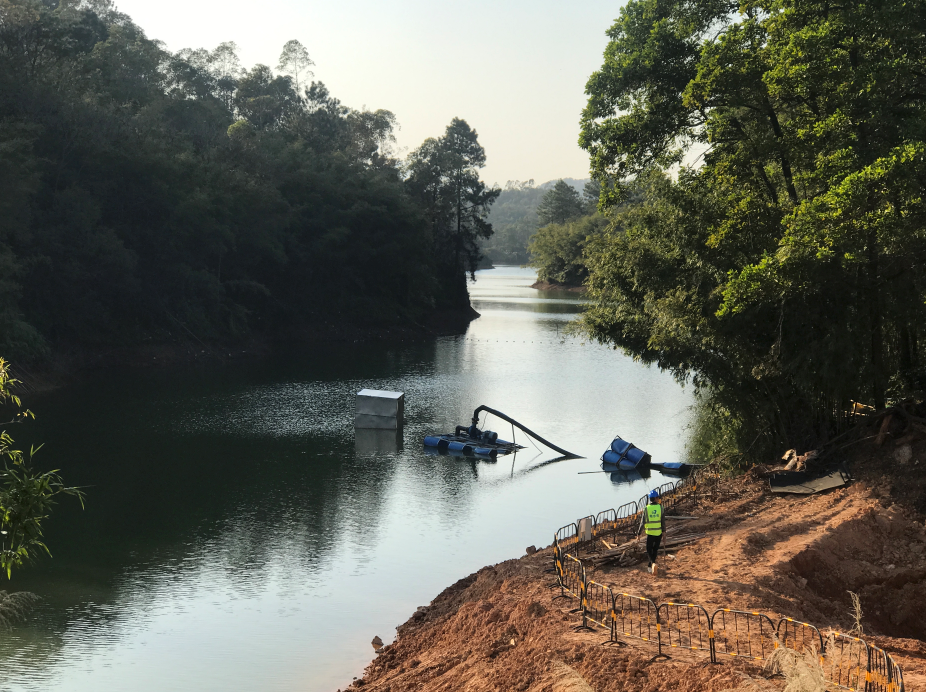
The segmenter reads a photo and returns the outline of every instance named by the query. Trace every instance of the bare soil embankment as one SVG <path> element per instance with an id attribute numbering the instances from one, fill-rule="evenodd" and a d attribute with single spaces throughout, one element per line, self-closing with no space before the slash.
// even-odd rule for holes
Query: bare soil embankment
<path id="1" fill-rule="evenodd" d="M 861 596 L 866 638 L 889 652 L 904 670 L 907 690 L 926 690 L 926 531 L 921 517 L 908 505 L 894 504 L 890 493 L 892 484 L 903 484 L 902 469 L 889 463 L 895 450 L 892 445 L 855 451 L 867 461 L 857 466 L 860 479 L 845 488 L 809 497 L 772 495 L 763 479 L 748 475 L 732 481 L 733 499 L 686 509 L 699 518 L 685 524 L 708 535 L 663 560 L 664 575 L 653 578 L 642 567 L 590 569 L 589 578 L 618 590 L 651 598 L 656 602 L 673 601 L 764 612 L 773 617 L 786 616 L 845 632 L 852 624 L 849 590 Z M 747 675 L 753 689 L 782 688 L 782 679 L 763 680 L 758 667 L 732 657 L 719 666 L 706 666 L 704 657 L 672 650 L 672 660 L 651 662 L 654 645 L 628 639 L 625 647 L 601 646 L 605 633 L 574 632 L 579 616 L 568 612 L 577 602 L 554 598 L 553 575 L 543 572 L 553 563 L 550 547 L 534 555 L 487 567 L 448 588 L 399 628 L 396 641 L 374 660 L 353 687 L 380 691 L 397 690 L 539 691 L 718 692 L 743 686 Z M 914 442 L 910 469 L 926 463 L 926 441 Z M 569 517 L 551 517 L 550 532 Z"/>

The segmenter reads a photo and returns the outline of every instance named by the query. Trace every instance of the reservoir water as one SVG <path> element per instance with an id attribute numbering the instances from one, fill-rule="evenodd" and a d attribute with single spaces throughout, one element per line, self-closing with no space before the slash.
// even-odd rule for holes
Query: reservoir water
<path id="1" fill-rule="evenodd" d="M 37 464 L 61 468 L 67 482 L 86 486 L 86 510 L 67 497 L 47 524 L 46 537 L 54 555 L 15 573 L 6 590 L 30 590 L 43 598 L 27 619 L 0 640 L 0 691 L 91 692 L 331 691 L 345 687 L 371 661 L 374 634 L 390 642 L 398 625 L 447 586 L 483 566 L 523 555 L 526 545 L 548 546 L 556 529 L 584 515 L 621 505 L 663 482 L 658 473 L 631 484 L 601 472 L 598 459 L 616 433 L 664 461 L 682 458 L 692 396 L 668 375 L 642 365 L 616 351 L 567 336 L 564 329 L 581 308 L 575 293 L 533 291 L 531 270 L 503 267 L 479 272 L 470 292 L 479 317 L 463 336 L 413 342 L 330 344 L 283 357 L 198 368 L 104 373 L 80 385 L 25 398 L 38 419 L 29 434 L 45 442 Z M 464 424 L 480 403 L 501 410 L 561 446 L 588 458 L 548 463 L 558 455 L 531 446 L 495 462 L 426 454 L 422 436 Z M 406 393 L 406 425 L 400 437 L 353 430 L 354 394 L 365 387 Z M 491 418 L 486 425 L 510 440 L 511 427 Z"/>

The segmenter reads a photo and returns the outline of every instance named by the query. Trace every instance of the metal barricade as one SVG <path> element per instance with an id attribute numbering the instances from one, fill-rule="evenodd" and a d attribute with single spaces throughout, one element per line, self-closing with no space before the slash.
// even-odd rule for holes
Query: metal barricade
<path id="1" fill-rule="evenodd" d="M 888 655 L 888 660 L 890 672 L 890 684 L 892 692 L 905 692 L 902 669 L 890 655 Z"/>
<path id="2" fill-rule="evenodd" d="M 782 646 L 801 652 L 811 648 L 820 658 L 821 664 L 823 663 L 824 647 L 822 635 L 818 629 L 813 625 L 788 618 L 781 618 L 778 623 L 776 630 L 778 641 Z"/>
<path id="3" fill-rule="evenodd" d="M 585 586 L 586 600 L 586 607 L 583 621 L 586 626 L 590 623 L 608 632 L 609 641 L 614 641 L 614 625 L 613 594 L 610 588 L 593 581 L 588 581 Z"/>
<path id="4" fill-rule="evenodd" d="M 575 550 L 575 555 L 578 556 L 583 549 L 588 553 L 594 543 L 594 536 L 595 516 L 591 515 L 578 519 L 575 523 L 577 530 L 577 534 Z"/>
<path id="5" fill-rule="evenodd" d="M 564 555 L 562 561 L 562 566 L 561 595 L 566 596 L 570 596 L 582 600 L 584 590 L 585 576 L 584 568 L 580 560 L 571 555 Z"/>
<path id="6" fill-rule="evenodd" d="M 570 554 L 577 554 L 578 534 L 578 528 L 576 524 L 572 523 L 558 529 L 555 535 L 560 550 L 563 555 Z"/>
<path id="7" fill-rule="evenodd" d="M 636 502 L 630 502 L 617 508 L 617 520 L 619 523 L 619 531 L 631 534 L 635 534 L 639 520 L 639 511 Z"/>
<path id="8" fill-rule="evenodd" d="M 617 514 L 615 509 L 610 509 L 598 513 L 595 517 L 593 532 L 593 539 L 602 539 L 608 537 L 615 528 L 617 521 Z"/>
<path id="9" fill-rule="evenodd" d="M 866 688 L 866 692 L 888 692 L 891 690 L 890 679 L 890 669 L 888 659 L 886 652 L 876 646 L 868 644 L 868 683 Z"/>
<path id="10" fill-rule="evenodd" d="M 661 636 L 661 645 L 673 648 L 681 648 L 699 651 L 708 651 L 712 661 L 715 661 L 713 642 L 714 635 L 711 625 L 711 618 L 707 612 L 702 606 L 693 604 L 681 604 L 669 602 L 657 606 Z"/>
<path id="11" fill-rule="evenodd" d="M 624 593 L 614 593 L 613 621 L 615 635 L 619 634 L 628 637 L 655 642 L 657 646 L 657 656 L 663 656 L 660 641 L 660 627 L 657 607 L 653 601 L 646 598 Z"/>
<path id="12" fill-rule="evenodd" d="M 838 687 L 849 690 L 862 691 L 867 689 L 869 654 L 867 643 L 858 638 L 838 633 L 832 633 L 827 638 L 825 643 L 824 668 L 825 679 L 830 683 Z"/>
<path id="13" fill-rule="evenodd" d="M 553 548 L 553 570 L 556 576 L 556 581 L 552 586 L 553 588 L 558 587 L 562 587 L 563 572 L 562 561 L 562 553 L 559 547 L 557 537 L 554 535 Z"/>
<path id="14" fill-rule="evenodd" d="M 593 529 L 593 537 L 597 540 L 614 540 L 619 534 L 627 534 L 629 538 L 635 531 L 638 523 L 637 504 L 633 502 L 621 506 L 616 509 L 612 509 L 601 512 L 595 517 L 595 525 Z"/>
<path id="15" fill-rule="evenodd" d="M 719 608 L 711 617 L 711 628 L 714 634 L 714 645 L 715 657 L 722 654 L 759 660 L 765 660 L 777 646 L 775 625 L 768 616 L 761 613 Z"/>

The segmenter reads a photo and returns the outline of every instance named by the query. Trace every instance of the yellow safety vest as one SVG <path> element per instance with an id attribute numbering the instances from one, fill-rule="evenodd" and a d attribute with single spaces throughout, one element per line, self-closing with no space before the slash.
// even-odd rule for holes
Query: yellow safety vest
<path id="1" fill-rule="evenodd" d="M 660 536 L 662 533 L 662 509 L 661 505 L 653 504 L 646 505 L 646 521 L 644 526 L 646 535 Z"/>

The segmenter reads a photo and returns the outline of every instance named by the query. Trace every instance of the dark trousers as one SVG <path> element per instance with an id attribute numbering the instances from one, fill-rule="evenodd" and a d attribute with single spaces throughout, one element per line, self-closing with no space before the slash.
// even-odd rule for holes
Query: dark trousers
<path id="1" fill-rule="evenodd" d="M 650 566 L 651 565 L 656 562 L 658 550 L 661 542 L 662 535 L 655 536 L 651 535 L 647 535 L 646 545 L 646 549 L 649 559 Z"/>

